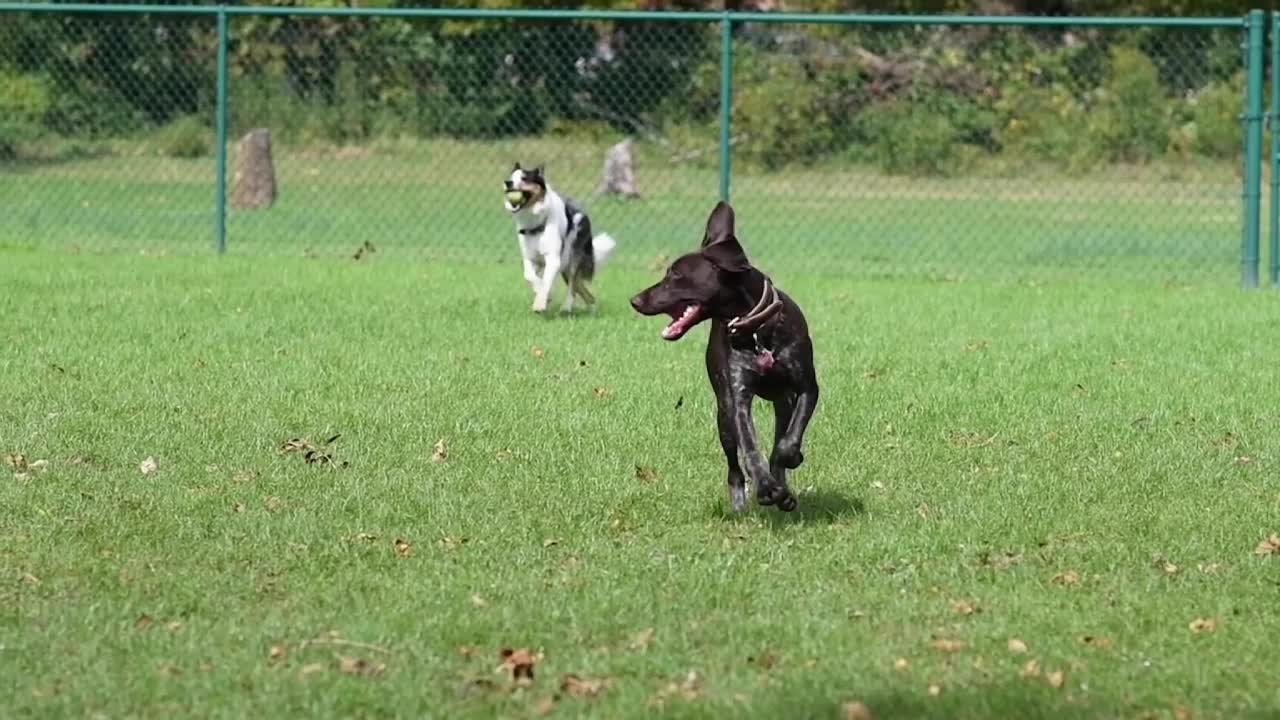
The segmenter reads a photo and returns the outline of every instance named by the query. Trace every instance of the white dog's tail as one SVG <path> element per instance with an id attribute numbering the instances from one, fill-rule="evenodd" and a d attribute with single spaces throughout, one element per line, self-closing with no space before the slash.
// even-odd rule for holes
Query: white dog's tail
<path id="1" fill-rule="evenodd" d="M 616 248 L 616 240 L 606 233 L 595 234 L 592 240 L 594 263 L 597 269 L 604 265 L 613 253 Z"/>

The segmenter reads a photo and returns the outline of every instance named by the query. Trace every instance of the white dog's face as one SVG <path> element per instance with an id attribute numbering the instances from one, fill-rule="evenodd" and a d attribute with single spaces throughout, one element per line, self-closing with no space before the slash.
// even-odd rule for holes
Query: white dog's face
<path id="1" fill-rule="evenodd" d="M 538 202 L 545 196 L 546 186 L 541 167 L 524 171 L 517 162 L 512 173 L 504 182 L 504 205 L 509 212 L 515 213 Z"/>

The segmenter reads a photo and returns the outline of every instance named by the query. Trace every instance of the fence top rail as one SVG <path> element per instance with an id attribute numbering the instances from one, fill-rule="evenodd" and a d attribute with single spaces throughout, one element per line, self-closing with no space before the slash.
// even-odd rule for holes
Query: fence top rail
<path id="1" fill-rule="evenodd" d="M 439 8 L 391 8 L 192 5 L 168 5 L 0 2 L 0 13 L 21 12 L 59 13 L 138 14 L 265 16 L 376 17 L 455 19 L 567 21 L 578 20 L 637 22 L 707 22 L 872 25 L 1032 26 L 1065 27 L 1170 27 L 1203 28 L 1240 27 L 1248 23 L 1248 16 L 1220 17 L 1083 17 L 923 15 L 776 13 L 728 11 L 638 11 Z"/>

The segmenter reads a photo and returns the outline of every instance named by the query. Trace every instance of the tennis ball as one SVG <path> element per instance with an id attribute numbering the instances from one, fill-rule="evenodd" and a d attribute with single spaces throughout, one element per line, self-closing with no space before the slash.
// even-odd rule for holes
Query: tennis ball
<path id="1" fill-rule="evenodd" d="M 510 190 L 505 193 L 506 199 L 513 204 L 519 204 L 523 199 L 523 195 L 522 191 L 516 190 Z"/>

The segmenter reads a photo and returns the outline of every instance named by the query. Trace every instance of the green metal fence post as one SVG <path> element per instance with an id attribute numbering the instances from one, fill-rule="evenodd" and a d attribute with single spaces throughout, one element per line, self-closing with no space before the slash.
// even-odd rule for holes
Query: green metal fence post
<path id="1" fill-rule="evenodd" d="M 1245 110 L 1242 118 L 1246 135 L 1245 140 L 1244 216 L 1242 246 L 1242 283 L 1247 288 L 1257 288 L 1259 281 L 1261 171 L 1263 129 L 1262 125 L 1263 115 L 1265 13 L 1260 10 L 1251 10 L 1246 19 L 1247 33 L 1246 57 L 1247 79 Z"/>
<path id="2" fill-rule="evenodd" d="M 1271 45 L 1271 92 L 1269 122 L 1270 129 L 1271 187 L 1269 211 L 1269 287 L 1280 287 L 1280 12 L 1272 12 Z"/>
<path id="3" fill-rule="evenodd" d="M 722 17 L 721 79 L 720 104 L 720 200 L 729 203 L 731 182 L 731 133 L 732 111 L 733 69 L 733 53 L 732 20 L 729 12 L 725 12 Z"/>
<path id="4" fill-rule="evenodd" d="M 227 160 L 228 106 L 228 46 L 229 42 L 228 15 L 225 6 L 219 5 L 217 15 L 217 31 L 218 39 L 217 62 L 216 112 L 216 172 L 215 243 L 218 254 L 223 254 L 226 249 Z"/>

